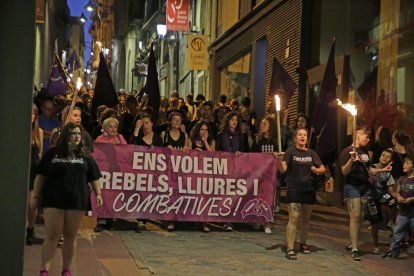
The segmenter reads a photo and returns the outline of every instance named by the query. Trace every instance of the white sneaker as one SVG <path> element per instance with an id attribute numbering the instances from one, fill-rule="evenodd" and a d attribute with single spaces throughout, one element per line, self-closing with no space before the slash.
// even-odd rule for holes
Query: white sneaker
<path id="1" fill-rule="evenodd" d="M 137 228 L 141 230 L 145 229 L 145 225 L 142 221 L 138 221 Z"/>
<path id="2" fill-rule="evenodd" d="M 372 250 L 372 254 L 376 254 L 376 255 L 380 254 L 380 251 L 378 247 L 374 247 L 373 252 Z"/>
<path id="3" fill-rule="evenodd" d="M 265 226 L 264 231 L 266 234 L 271 234 L 272 232 L 272 231 L 270 226 Z"/>
<path id="4" fill-rule="evenodd" d="M 225 231 L 229 231 L 227 232 L 233 231 L 232 225 L 229 223 L 227 224 L 226 224 L 224 228 L 225 228 Z"/>
<path id="5" fill-rule="evenodd" d="M 274 209 L 274 213 L 279 213 L 280 211 L 280 207 L 278 206 L 277 205 Z"/>

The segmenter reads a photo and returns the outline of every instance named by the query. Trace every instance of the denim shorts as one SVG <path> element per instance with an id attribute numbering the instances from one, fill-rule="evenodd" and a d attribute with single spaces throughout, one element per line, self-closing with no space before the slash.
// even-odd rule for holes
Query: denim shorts
<path id="1" fill-rule="evenodd" d="M 369 187 L 363 186 L 353 186 L 349 184 L 345 184 L 344 189 L 344 194 L 343 192 L 344 198 L 344 200 L 356 198 L 367 198 L 365 199 L 371 198 L 371 190 Z"/>

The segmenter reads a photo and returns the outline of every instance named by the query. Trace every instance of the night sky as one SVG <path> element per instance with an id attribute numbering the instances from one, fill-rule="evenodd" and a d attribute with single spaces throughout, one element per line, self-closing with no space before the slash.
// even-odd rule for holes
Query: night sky
<path id="1" fill-rule="evenodd" d="M 84 59 L 84 64 L 86 69 L 86 62 L 89 60 L 91 51 L 91 47 L 92 39 L 88 31 L 91 23 L 90 17 L 90 13 L 84 8 L 85 6 L 88 2 L 88 0 L 67 0 L 68 5 L 70 9 L 70 12 L 71 16 L 79 16 L 79 18 L 83 12 L 84 14 L 87 19 L 84 29 L 85 41 L 86 44 L 84 54 L 85 54 Z"/>

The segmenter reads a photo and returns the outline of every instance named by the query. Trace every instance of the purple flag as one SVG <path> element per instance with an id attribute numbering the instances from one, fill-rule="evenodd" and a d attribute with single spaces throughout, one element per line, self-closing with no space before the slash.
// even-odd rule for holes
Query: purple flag
<path id="1" fill-rule="evenodd" d="M 147 71 L 148 77 L 147 75 L 146 86 L 146 92 L 148 96 L 147 106 L 152 107 L 154 111 L 155 115 L 155 121 L 157 121 L 158 113 L 159 113 L 160 101 L 160 92 L 158 79 L 158 75 L 156 65 L 155 57 L 152 45 L 151 45 L 149 58 Z"/>
<path id="2" fill-rule="evenodd" d="M 312 135 L 316 135 L 317 141 L 316 151 L 324 163 L 332 161 L 332 156 L 334 157 L 337 146 L 337 107 L 335 103 L 336 97 L 336 91 L 337 81 L 335 71 L 335 40 L 333 42 L 322 82 L 321 88 L 315 109 L 313 115 L 312 125 L 313 131 Z"/>
<path id="3" fill-rule="evenodd" d="M 74 72 L 73 71 L 78 69 L 82 66 L 80 66 L 80 62 L 78 56 L 75 49 L 73 51 L 67 62 L 68 66 L 70 72 Z"/>
<path id="4" fill-rule="evenodd" d="M 97 108 L 101 105 L 105 105 L 108 107 L 115 107 L 118 103 L 118 97 L 111 79 L 111 77 L 108 69 L 106 63 L 103 53 L 101 51 L 100 56 L 99 67 L 98 67 L 96 83 L 94 91 L 94 95 L 92 101 L 92 114 L 93 118 L 96 118 L 96 112 Z"/>
<path id="5" fill-rule="evenodd" d="M 277 94 L 281 99 L 281 106 L 287 107 L 290 99 L 293 93 L 297 88 L 297 86 L 290 76 L 276 58 L 274 58 L 273 63 L 272 74 L 269 93 L 270 96 L 273 97 Z"/>
<path id="6" fill-rule="evenodd" d="M 57 59 L 56 59 L 54 64 L 52 68 L 52 70 L 47 87 L 47 92 L 52 96 L 64 95 L 66 91 L 68 88 L 68 86 L 64 77 L 63 69 L 60 65 Z"/>

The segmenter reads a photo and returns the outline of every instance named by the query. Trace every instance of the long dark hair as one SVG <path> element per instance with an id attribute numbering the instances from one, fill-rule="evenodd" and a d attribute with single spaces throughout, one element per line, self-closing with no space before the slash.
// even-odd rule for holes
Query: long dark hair
<path id="1" fill-rule="evenodd" d="M 232 117 L 236 116 L 238 119 L 238 123 L 236 128 L 236 132 L 238 129 L 240 132 L 240 116 L 238 112 L 236 111 L 232 111 L 228 113 L 224 116 L 224 117 L 220 125 L 220 131 L 224 132 L 225 131 L 229 131 L 229 123 Z"/>
<path id="2" fill-rule="evenodd" d="M 382 148 L 387 148 L 392 147 L 392 136 L 391 132 L 388 128 L 384 127 L 381 127 L 379 131 L 378 136 L 379 140 L 377 141 Z"/>
<path id="3" fill-rule="evenodd" d="M 69 143 L 68 143 L 70 139 L 71 133 L 75 128 L 79 128 L 81 132 L 81 140 L 79 144 L 76 148 L 74 152 L 76 156 L 82 156 L 84 157 L 89 155 L 90 154 L 86 147 L 84 146 L 83 139 L 84 130 L 82 126 L 71 122 L 68 122 L 62 129 L 59 136 L 55 147 L 56 147 L 57 155 L 60 157 L 66 157 L 70 156 L 71 152 L 69 148 Z"/>
<path id="4" fill-rule="evenodd" d="M 276 143 L 277 138 L 277 134 L 276 121 L 272 118 L 268 116 L 264 117 L 263 120 L 265 120 L 268 122 L 269 126 L 269 139 L 274 142 Z M 258 136 L 259 140 L 264 137 L 264 133 L 258 133 Z"/>
<path id="5" fill-rule="evenodd" d="M 210 129 L 208 125 L 205 121 L 199 121 L 193 128 L 190 134 L 190 139 L 192 143 L 193 144 L 197 143 L 196 142 L 201 140 L 200 134 L 200 130 L 202 126 L 206 125 L 208 129 L 209 135 L 207 139 L 207 141 L 210 145 L 212 139 L 210 133 Z"/>
<path id="6" fill-rule="evenodd" d="M 396 130 L 393 134 L 393 136 L 399 144 L 403 146 L 405 148 L 407 155 L 412 155 L 413 153 L 413 151 L 411 143 L 411 139 L 409 135 L 403 130 Z"/>

